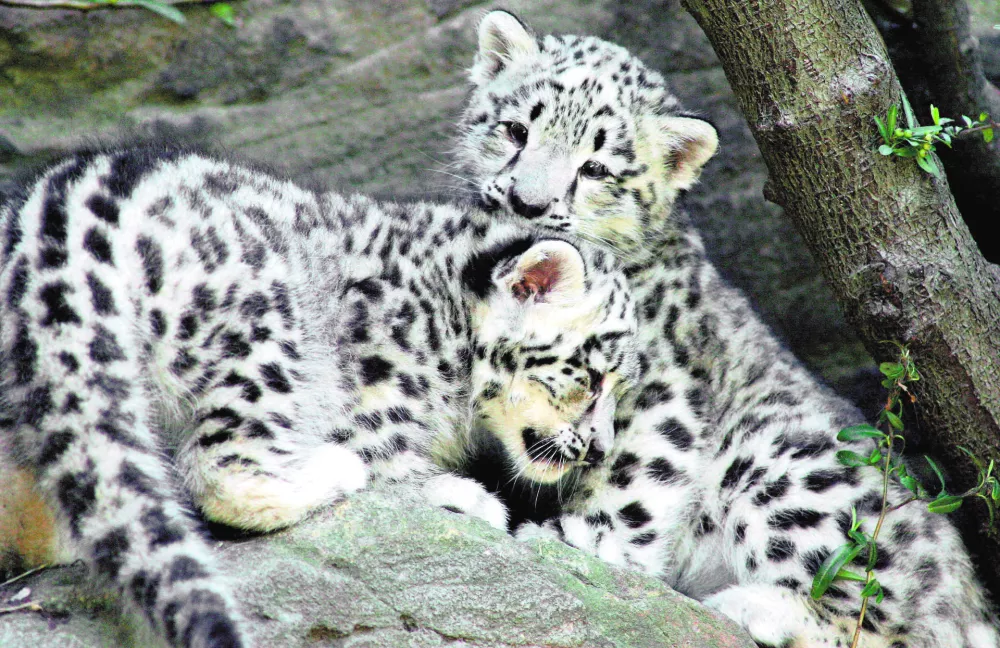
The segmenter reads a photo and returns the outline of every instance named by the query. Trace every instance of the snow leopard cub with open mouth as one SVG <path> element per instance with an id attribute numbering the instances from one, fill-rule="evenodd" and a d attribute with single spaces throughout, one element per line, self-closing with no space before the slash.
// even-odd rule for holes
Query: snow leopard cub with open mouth
<path id="1" fill-rule="evenodd" d="M 504 508 L 476 484 L 440 469 L 445 449 L 465 444 L 473 422 L 509 448 L 528 474 L 550 475 L 582 463 L 591 450 L 609 442 L 616 395 L 636 378 L 635 307 L 612 256 L 466 208 L 429 204 L 400 205 L 307 190 L 254 168 L 182 150 L 147 148 L 79 154 L 53 164 L 0 206 L 0 555 L 6 568 L 79 559 L 116 586 L 161 636 L 173 646 L 222 648 L 248 645 L 236 604 L 174 490 L 183 489 L 206 520 L 263 532 L 295 523 L 316 508 L 363 487 L 367 479 L 412 480 L 434 501 L 506 525 Z M 543 442 L 561 453 L 534 452 Z"/>
<path id="2" fill-rule="evenodd" d="M 679 193 L 691 187 L 718 144 L 713 126 L 682 109 L 660 76 L 622 48 L 594 37 L 535 35 L 512 14 L 494 10 L 482 20 L 457 152 L 485 207 L 516 216 L 526 224 L 597 243 L 623 259 L 640 314 L 640 385 L 619 404 L 612 453 L 541 506 L 508 487 L 489 461 L 472 466 L 477 476 L 511 503 L 518 535 L 550 534 L 617 564 L 629 564 L 653 574 L 738 621 L 762 646 L 840 646 L 849 644 L 859 612 L 861 583 L 838 582 L 818 601 L 808 596 L 813 577 L 827 556 L 848 540 L 852 506 L 872 533 L 881 507 L 881 480 L 878 471 L 844 467 L 834 457 L 838 449 L 870 450 L 866 443 L 840 443 L 835 436 L 843 427 L 864 422 L 857 410 L 818 382 L 779 342 L 751 309 L 745 297 L 724 283 L 705 255 L 701 237 L 673 207 Z M 957 532 L 948 520 L 914 504 L 892 512 L 879 539 L 877 574 L 886 592 L 883 602 L 870 601 L 861 646 L 998 648 L 996 621 Z M 889 494 L 890 505 L 904 501 L 909 493 L 894 483 Z"/>

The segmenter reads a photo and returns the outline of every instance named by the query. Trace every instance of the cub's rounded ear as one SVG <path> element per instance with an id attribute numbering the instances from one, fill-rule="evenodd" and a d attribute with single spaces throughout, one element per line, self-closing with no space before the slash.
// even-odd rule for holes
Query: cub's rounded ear
<path id="1" fill-rule="evenodd" d="M 583 297 L 585 288 L 585 264 L 578 250 L 567 242 L 556 240 L 538 242 L 519 256 L 514 262 L 499 269 L 495 282 L 501 290 L 521 303 L 571 303 Z"/>
<path id="2" fill-rule="evenodd" d="M 668 152 L 666 158 L 667 172 L 670 177 L 670 183 L 677 189 L 685 190 L 694 185 L 700 175 L 703 166 L 718 149 L 718 136 L 714 127 L 707 121 L 693 117 L 679 116 L 662 116 L 657 118 L 661 140 Z"/>
<path id="3" fill-rule="evenodd" d="M 478 51 L 475 62 L 470 72 L 473 83 L 480 84 L 492 80 L 510 63 L 522 57 L 534 56 L 539 53 L 538 44 L 534 36 L 522 22 L 512 14 L 501 10 L 488 12 L 479 24 L 478 33 Z"/>

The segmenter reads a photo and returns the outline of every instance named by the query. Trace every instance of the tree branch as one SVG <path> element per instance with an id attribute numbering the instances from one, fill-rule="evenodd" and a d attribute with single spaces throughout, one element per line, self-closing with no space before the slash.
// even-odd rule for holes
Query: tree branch
<path id="1" fill-rule="evenodd" d="M 0 6 L 5 6 L 41 10 L 70 10 L 87 11 L 105 9 L 136 8 L 148 9 L 150 3 L 139 0 L 91 1 L 85 0 L 0 0 Z M 169 6 L 184 5 L 215 4 L 221 0 L 164 0 L 160 3 Z"/>

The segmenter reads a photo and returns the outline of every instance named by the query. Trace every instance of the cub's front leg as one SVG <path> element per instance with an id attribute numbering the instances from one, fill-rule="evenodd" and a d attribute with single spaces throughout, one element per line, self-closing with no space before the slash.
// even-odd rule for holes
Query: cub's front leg
<path id="1" fill-rule="evenodd" d="M 667 403 L 644 403 L 640 398 L 639 409 L 631 420 L 619 421 L 615 448 L 602 464 L 583 477 L 577 492 L 588 496 L 571 500 L 571 509 L 547 520 L 525 523 L 514 530 L 519 539 L 539 537 L 556 538 L 613 564 L 633 567 L 651 575 L 663 576 L 671 582 L 687 552 L 687 543 L 679 544 L 679 538 L 692 529 L 707 540 L 715 536 L 710 523 L 701 525 L 699 515 L 700 489 L 698 485 L 699 457 L 695 432 L 697 423 L 681 408 Z"/>
<path id="2" fill-rule="evenodd" d="M 423 494 L 429 503 L 453 512 L 465 514 L 482 519 L 497 529 L 507 530 L 508 518 L 507 508 L 498 497 L 488 491 L 479 483 L 471 479 L 452 473 L 446 473 L 429 478 L 423 486 Z"/>

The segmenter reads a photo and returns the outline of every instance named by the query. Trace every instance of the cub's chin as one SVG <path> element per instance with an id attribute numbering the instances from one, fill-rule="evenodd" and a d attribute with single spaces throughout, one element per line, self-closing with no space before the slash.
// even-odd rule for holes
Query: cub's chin
<path id="1" fill-rule="evenodd" d="M 541 522 L 562 512 L 562 504 L 570 500 L 578 483 L 583 467 L 575 463 L 567 463 L 560 467 L 541 460 L 531 461 L 526 467 L 523 460 L 519 463 L 514 456 L 526 457 L 523 446 L 519 449 L 520 455 L 514 455 L 508 445 L 493 432 L 477 425 L 462 468 L 462 474 L 474 479 L 500 498 L 508 508 L 511 529 L 526 521 Z"/>
<path id="2" fill-rule="evenodd" d="M 526 479 L 539 484 L 555 484 L 578 468 L 579 462 L 564 460 L 550 460 L 542 458 L 525 460 L 523 458 L 519 468 L 519 472 L 522 479 Z M 526 457 L 523 446 L 520 450 L 520 456 Z M 508 453 L 512 450 L 508 448 Z"/>

